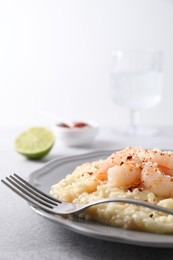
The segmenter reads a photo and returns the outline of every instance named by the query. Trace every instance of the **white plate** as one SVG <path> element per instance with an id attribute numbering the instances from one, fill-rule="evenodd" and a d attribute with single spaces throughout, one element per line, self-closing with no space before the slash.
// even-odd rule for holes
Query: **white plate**
<path id="1" fill-rule="evenodd" d="M 62 217 L 53 215 L 40 210 L 37 208 L 31 207 L 33 210 L 42 216 L 50 220 L 60 224 L 67 228 L 84 235 L 95 238 L 100 239 L 123 243 L 143 246 L 156 247 L 164 247 L 166 248 L 173 247 L 173 235 L 166 235 L 149 233 L 127 230 L 122 229 L 103 225 L 93 222 L 89 222 L 82 220 L 75 219 L 73 220 L 66 219 Z M 51 186 L 56 183 L 74 170 L 76 166 L 80 165 L 85 162 L 89 161 L 91 162 L 96 160 L 103 159 L 110 155 L 112 151 L 99 151 L 81 155 L 65 157 L 60 159 L 56 159 L 48 163 L 43 167 L 29 175 L 29 181 L 35 186 L 47 193 L 49 192 Z"/>

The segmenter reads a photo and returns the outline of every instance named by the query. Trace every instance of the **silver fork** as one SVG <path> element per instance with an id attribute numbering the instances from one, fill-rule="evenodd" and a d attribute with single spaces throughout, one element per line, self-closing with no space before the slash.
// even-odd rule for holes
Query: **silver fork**
<path id="1" fill-rule="evenodd" d="M 168 214 L 173 215 L 173 210 L 163 207 L 156 205 L 143 201 L 135 199 L 123 198 L 119 198 L 121 197 L 115 198 L 103 199 L 90 203 L 86 205 L 78 205 L 74 203 L 63 202 L 52 197 L 38 189 L 25 180 L 20 177 L 16 174 L 12 175 L 11 175 L 4 180 L 1 180 L 3 184 L 4 184 L 32 205 L 46 212 L 59 215 L 69 215 L 78 213 L 92 206 L 105 203 L 115 202 L 132 204 L 142 206 L 148 208 Z"/>

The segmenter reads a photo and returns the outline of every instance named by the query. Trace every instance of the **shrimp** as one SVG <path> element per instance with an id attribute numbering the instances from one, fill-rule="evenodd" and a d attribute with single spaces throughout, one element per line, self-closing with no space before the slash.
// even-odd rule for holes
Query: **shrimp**
<path id="1" fill-rule="evenodd" d="M 115 152 L 108 157 L 105 161 L 99 168 L 97 171 L 97 174 L 100 175 L 101 179 L 103 176 L 103 179 L 107 179 L 107 173 L 108 169 L 116 165 L 120 165 L 123 162 L 129 158 L 130 159 L 134 156 L 138 149 L 140 151 L 139 149 L 135 148 L 128 147 L 123 150 Z"/>
<path id="2" fill-rule="evenodd" d="M 110 157 L 109 156 L 100 168 L 99 168 L 95 177 L 96 180 L 108 180 L 108 183 L 110 183 L 116 187 L 125 186 L 125 187 L 129 186 L 133 186 L 133 187 L 139 184 L 141 168 L 141 162 L 138 156 L 138 153 L 140 153 L 144 150 L 142 149 L 127 147 L 127 148 L 121 151 L 114 152 Z"/>
<path id="3" fill-rule="evenodd" d="M 136 162 L 134 161 L 126 161 L 120 165 L 116 165 L 113 167 L 108 169 L 108 183 L 116 187 L 132 187 L 137 186 L 140 184 L 141 172 L 140 164 L 136 164 Z"/>
<path id="4" fill-rule="evenodd" d="M 155 163 L 155 162 L 158 163 L 158 168 L 163 172 L 168 175 L 169 175 L 173 176 L 173 153 L 171 152 L 160 152 L 162 151 L 158 149 L 154 149 L 156 150 L 147 151 L 147 160 L 152 162 Z"/>
<path id="5" fill-rule="evenodd" d="M 162 171 L 159 168 L 157 163 L 149 162 L 148 163 L 144 163 L 143 168 L 141 172 L 141 180 L 144 186 L 156 195 L 164 198 L 173 197 L 173 176 L 166 174 Z"/>

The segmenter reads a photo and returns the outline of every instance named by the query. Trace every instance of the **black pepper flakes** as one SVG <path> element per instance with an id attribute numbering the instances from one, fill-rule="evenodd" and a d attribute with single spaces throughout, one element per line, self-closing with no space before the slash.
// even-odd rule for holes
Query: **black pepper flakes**
<path id="1" fill-rule="evenodd" d="M 127 160 L 133 159 L 132 158 L 132 156 L 127 156 Z"/>

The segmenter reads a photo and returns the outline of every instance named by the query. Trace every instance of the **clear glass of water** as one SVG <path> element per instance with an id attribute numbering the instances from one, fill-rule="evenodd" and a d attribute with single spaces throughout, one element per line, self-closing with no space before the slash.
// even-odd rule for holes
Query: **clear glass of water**
<path id="1" fill-rule="evenodd" d="M 154 134 L 155 130 L 150 128 L 146 129 L 139 126 L 136 121 L 136 115 L 140 110 L 144 109 L 148 109 L 153 107 L 157 105 L 161 101 L 162 83 L 162 74 L 163 55 L 162 51 L 127 51 L 125 52 L 119 51 L 113 53 L 113 61 L 111 77 L 111 95 L 114 102 L 119 105 L 127 108 L 130 112 L 130 124 L 129 128 L 127 132 L 133 135 L 143 135 Z"/>

